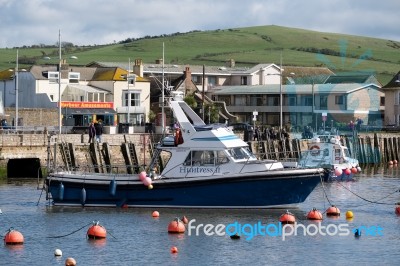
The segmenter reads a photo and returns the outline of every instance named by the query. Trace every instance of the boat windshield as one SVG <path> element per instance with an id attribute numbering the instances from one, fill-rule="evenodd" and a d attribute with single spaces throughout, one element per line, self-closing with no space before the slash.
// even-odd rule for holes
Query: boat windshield
<path id="1" fill-rule="evenodd" d="M 350 153 L 348 149 L 346 148 L 343 149 L 344 157 L 350 157 Z"/>
<path id="2" fill-rule="evenodd" d="M 239 148 L 228 149 L 229 153 L 235 160 L 244 159 L 256 159 L 255 155 L 252 153 L 248 147 L 237 147 Z"/>

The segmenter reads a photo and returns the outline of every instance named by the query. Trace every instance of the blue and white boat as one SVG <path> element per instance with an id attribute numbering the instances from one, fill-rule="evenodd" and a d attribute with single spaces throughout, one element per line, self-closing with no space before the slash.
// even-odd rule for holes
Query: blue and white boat
<path id="1" fill-rule="evenodd" d="M 102 173 L 68 172 L 51 172 L 46 179 L 47 188 L 54 205 L 97 206 L 156 207 L 203 208 L 257 208 L 286 207 L 295 205 L 304 201 L 321 181 L 325 169 L 319 168 L 302 168 L 296 167 L 290 168 L 284 167 L 283 163 L 275 160 L 258 160 L 250 151 L 248 145 L 233 133 L 231 129 L 223 125 L 206 125 L 202 119 L 184 102 L 181 94 L 176 94 L 169 104 L 180 127 L 174 138 L 164 138 L 158 145 L 155 157 L 162 156 L 168 161 L 161 172 L 157 174 L 157 159 L 153 159 L 149 169 L 154 170 L 137 175 Z"/>
<path id="2" fill-rule="evenodd" d="M 299 164 L 302 167 L 321 167 L 325 169 L 327 173 L 323 176 L 325 181 L 345 181 L 352 180 L 355 174 L 361 172 L 361 168 L 359 165 L 359 161 L 355 158 L 351 157 L 349 149 L 344 144 L 339 134 L 332 134 L 329 132 L 323 132 L 323 134 L 319 134 L 310 139 L 307 140 L 307 145 L 308 149 L 301 154 Z"/>

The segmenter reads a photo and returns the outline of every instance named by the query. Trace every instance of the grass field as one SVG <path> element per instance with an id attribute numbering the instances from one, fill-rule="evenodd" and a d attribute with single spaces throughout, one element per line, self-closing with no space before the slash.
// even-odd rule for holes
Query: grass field
<path id="1" fill-rule="evenodd" d="M 157 37 L 146 38 L 123 44 L 95 45 L 84 47 L 75 47 L 63 52 L 63 58 L 67 58 L 72 55 L 77 56 L 78 60 L 70 61 L 70 64 L 85 65 L 93 61 L 124 62 L 140 58 L 146 63 L 151 63 L 162 57 L 162 43 L 165 43 L 165 63 L 196 65 L 224 65 L 227 60 L 234 59 L 237 66 L 249 66 L 259 63 L 279 63 L 282 54 L 283 65 L 306 66 L 325 66 L 336 72 L 350 72 L 367 71 L 375 74 L 380 82 L 384 85 L 400 70 L 400 42 L 366 37 L 312 31 L 300 29 L 275 26 L 259 26 L 254 27 L 206 31 L 200 31 Z M 58 48 L 18 48 L 21 68 L 28 67 L 33 63 L 39 64 L 58 63 Z M 0 70 L 15 68 L 16 49 L 0 49 Z M 52 60 L 43 60 L 43 56 L 50 56 Z"/>

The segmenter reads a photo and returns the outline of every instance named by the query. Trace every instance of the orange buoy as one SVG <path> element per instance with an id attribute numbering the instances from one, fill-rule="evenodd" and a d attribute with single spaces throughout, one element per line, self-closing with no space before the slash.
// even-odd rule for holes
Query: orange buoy
<path id="1" fill-rule="evenodd" d="M 334 205 L 333 205 L 326 210 L 326 215 L 329 216 L 340 216 L 340 212 L 339 208 L 338 208 Z"/>
<path id="2" fill-rule="evenodd" d="M 153 211 L 152 216 L 154 218 L 158 218 L 159 216 L 159 212 L 157 211 Z"/>
<path id="3" fill-rule="evenodd" d="M 174 247 L 171 247 L 170 251 L 172 252 L 170 253 L 178 253 L 178 248 L 176 246 L 172 246 Z"/>
<path id="4" fill-rule="evenodd" d="M 281 215 L 279 221 L 283 224 L 294 224 L 296 221 L 295 216 L 287 210 L 286 213 Z"/>
<path id="5" fill-rule="evenodd" d="M 17 231 L 12 228 L 10 228 L 4 237 L 4 241 L 6 245 L 20 245 L 24 243 L 24 238 L 22 234 L 18 231 Z"/>
<path id="6" fill-rule="evenodd" d="M 351 170 L 352 173 L 355 174 L 358 172 L 357 168 L 356 167 L 352 167 Z"/>
<path id="7" fill-rule="evenodd" d="M 184 233 L 185 231 L 185 226 L 183 222 L 178 218 L 175 218 L 174 220 L 169 223 L 168 228 L 168 233 Z"/>
<path id="8" fill-rule="evenodd" d="M 75 266 L 76 264 L 76 260 L 74 258 L 68 257 L 70 258 L 67 258 L 65 262 L 65 266 Z"/>
<path id="9" fill-rule="evenodd" d="M 395 213 L 399 215 L 400 215 L 400 202 L 398 203 L 397 204 L 397 205 L 395 209 Z"/>
<path id="10" fill-rule="evenodd" d="M 188 220 L 186 216 L 183 216 L 181 219 L 181 220 L 184 224 L 188 224 Z"/>
<path id="11" fill-rule="evenodd" d="M 106 238 L 107 233 L 105 228 L 103 226 L 99 225 L 99 222 L 94 222 L 92 226 L 88 229 L 87 233 L 87 237 L 91 239 L 102 239 Z"/>
<path id="12" fill-rule="evenodd" d="M 322 213 L 315 208 L 313 208 L 307 215 L 307 219 L 312 220 L 321 220 L 323 219 L 322 214 Z"/>
<path id="13" fill-rule="evenodd" d="M 343 174 L 350 175 L 351 174 L 351 170 L 348 168 L 346 168 L 343 172 L 345 173 Z"/>

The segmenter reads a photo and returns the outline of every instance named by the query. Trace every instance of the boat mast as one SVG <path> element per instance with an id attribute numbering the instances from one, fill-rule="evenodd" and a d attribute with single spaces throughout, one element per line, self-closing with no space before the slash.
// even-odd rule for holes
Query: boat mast
<path id="1" fill-rule="evenodd" d="M 165 86 L 164 81 L 164 43 L 163 41 L 162 50 L 162 108 L 162 125 L 162 134 L 164 134 L 165 126 L 165 121 L 164 114 L 165 116 L 164 110 L 165 112 L 164 107 L 165 102 L 164 95 Z"/>

